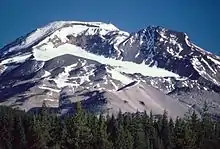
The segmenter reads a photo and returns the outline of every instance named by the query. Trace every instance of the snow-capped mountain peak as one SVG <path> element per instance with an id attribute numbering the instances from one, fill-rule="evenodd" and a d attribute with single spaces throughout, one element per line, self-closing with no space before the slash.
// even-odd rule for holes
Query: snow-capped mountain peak
<path id="1" fill-rule="evenodd" d="M 220 103 L 216 100 L 219 96 L 220 88 L 220 60 L 218 56 L 206 51 L 192 43 L 186 33 L 174 31 L 160 26 L 149 26 L 135 33 L 130 33 L 121 30 L 109 23 L 95 22 L 65 21 L 57 21 L 51 23 L 32 32 L 3 47 L 0 51 L 0 93 L 2 97 L 2 104 L 20 107 L 26 110 L 36 107 L 41 106 L 42 99 L 46 99 L 50 106 L 66 111 L 69 107 L 68 103 L 75 102 L 77 97 L 84 102 L 87 108 L 96 112 L 101 110 L 114 112 L 118 110 L 119 108 L 125 112 L 135 112 L 137 109 L 141 111 L 153 109 L 157 113 L 166 109 L 171 112 L 172 116 L 182 115 L 190 107 L 200 109 L 206 97 L 213 97 L 209 100 L 213 105 L 212 112 L 216 113 L 220 112 L 220 110 L 216 110 Z M 170 105 L 176 105 L 175 109 Z"/>
<path id="2" fill-rule="evenodd" d="M 88 29 L 89 29 L 91 35 L 95 33 L 95 30 L 103 31 L 104 33 L 112 31 L 119 31 L 118 27 L 117 29 L 113 24 L 108 24 L 100 22 L 91 22 L 73 21 L 55 21 L 43 27 L 37 29 L 31 33 L 24 37 L 24 39 L 19 40 L 18 44 L 16 45 L 13 44 L 13 46 L 9 48 L 3 48 L 2 53 L 4 50 L 4 55 L 11 52 L 18 51 L 16 50 L 27 48 L 31 46 L 40 40 L 41 40 L 47 36 L 48 36 L 54 32 L 62 28 L 65 28 L 67 32 L 69 28 L 70 31 L 72 27 L 72 31 L 76 33 L 74 34 L 78 34 Z M 6 50 L 3 49 L 8 49 Z"/>

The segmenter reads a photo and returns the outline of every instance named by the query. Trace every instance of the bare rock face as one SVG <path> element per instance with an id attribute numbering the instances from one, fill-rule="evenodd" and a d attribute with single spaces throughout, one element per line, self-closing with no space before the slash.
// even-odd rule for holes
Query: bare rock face
<path id="1" fill-rule="evenodd" d="M 31 111 L 41 107 L 43 101 L 46 101 L 48 106 L 54 109 L 62 115 L 73 112 L 72 104 L 78 101 L 82 102 L 84 108 L 90 112 L 97 113 L 117 113 L 120 108 L 122 112 L 150 111 L 151 110 L 156 114 L 162 113 L 166 109 L 172 117 L 182 116 L 190 109 L 194 109 L 200 113 L 205 100 L 210 106 L 210 111 L 214 116 L 218 116 L 220 112 L 220 102 L 219 98 L 220 86 L 220 58 L 215 55 L 200 48 L 191 42 L 186 34 L 157 26 L 150 26 L 135 33 L 129 33 L 119 30 L 115 25 L 98 22 L 93 22 L 61 21 L 59 22 L 54 22 L 44 27 L 37 29 L 7 45 L 0 50 L 0 86 L 1 104 L 14 107 L 18 107 L 27 111 Z"/>

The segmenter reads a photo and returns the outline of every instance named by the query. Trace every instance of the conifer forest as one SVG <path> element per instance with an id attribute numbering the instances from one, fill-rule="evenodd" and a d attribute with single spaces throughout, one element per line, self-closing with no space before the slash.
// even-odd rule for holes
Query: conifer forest
<path id="1" fill-rule="evenodd" d="M 3 106 L 0 109 L 0 149 L 220 149 L 220 122 L 211 118 L 207 111 L 207 107 L 206 105 L 200 117 L 194 111 L 182 118 L 171 119 L 166 111 L 161 115 L 153 115 L 152 112 L 148 114 L 147 112 L 125 113 L 119 112 L 117 116 L 111 115 L 93 115 L 84 111 L 79 102 L 78 104 L 73 105 L 76 109 L 75 114 L 64 116 L 66 117 L 58 117 L 55 113 L 48 111 L 46 105 L 43 105 L 38 113 L 28 113 L 18 110 Z"/>

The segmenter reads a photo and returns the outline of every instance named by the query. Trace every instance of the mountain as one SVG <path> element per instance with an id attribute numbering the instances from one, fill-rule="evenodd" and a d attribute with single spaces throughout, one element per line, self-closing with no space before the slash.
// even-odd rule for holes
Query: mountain
<path id="1" fill-rule="evenodd" d="M 90 112 L 116 113 L 120 110 L 124 112 L 148 111 L 152 110 L 156 114 L 162 113 L 166 109 L 171 117 L 182 116 L 190 109 L 194 109 L 200 113 L 205 101 L 207 101 L 211 113 L 218 116 L 220 112 L 220 57 L 206 51 L 192 43 L 186 33 L 174 31 L 160 26 L 150 26 L 135 33 L 129 33 L 121 30 L 111 24 L 99 22 L 59 21 L 51 23 L 44 27 L 35 30 L 7 45 L 0 49 L 0 86 L 1 104 L 19 108 L 28 111 L 37 110 L 45 100 L 48 106 L 56 110 L 62 115 L 72 111 L 72 103 L 78 101 L 82 101 L 82 105 Z"/>

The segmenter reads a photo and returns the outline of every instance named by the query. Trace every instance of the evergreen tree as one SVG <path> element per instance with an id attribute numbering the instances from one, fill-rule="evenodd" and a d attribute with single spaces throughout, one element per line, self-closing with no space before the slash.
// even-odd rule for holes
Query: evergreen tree
<path id="1" fill-rule="evenodd" d="M 141 149 L 146 148 L 150 146 L 151 145 L 146 143 L 150 143 L 145 140 L 146 139 L 145 134 L 143 129 L 143 125 L 141 123 L 137 123 L 136 128 L 136 133 L 134 139 L 134 148 L 137 149 Z"/>
<path id="2" fill-rule="evenodd" d="M 45 149 L 49 148 L 49 143 L 52 139 L 50 135 L 51 123 L 51 117 L 48 111 L 46 104 L 46 102 L 44 101 L 41 108 L 39 112 L 39 114 L 35 115 L 30 127 L 31 130 L 33 134 L 32 137 L 32 144 L 30 148 L 33 149 Z"/>
<path id="3" fill-rule="evenodd" d="M 32 129 L 33 136 L 32 137 L 33 140 L 32 141 L 30 149 L 48 149 L 48 139 L 51 139 L 47 137 L 49 137 L 49 134 L 48 129 L 47 131 L 45 125 L 42 121 L 41 122 L 37 116 L 34 121 L 34 124 L 31 129 Z"/>
<path id="4" fill-rule="evenodd" d="M 60 120 L 59 117 L 57 117 L 53 115 L 51 115 L 50 124 L 51 122 L 49 131 L 50 137 L 50 139 L 48 144 L 50 148 L 56 149 L 60 149 L 61 147 L 62 142 L 61 138 L 63 137 L 62 134 L 63 136 L 62 131 L 63 131 L 62 129 L 62 125 Z"/>
<path id="5" fill-rule="evenodd" d="M 0 143 L 2 147 L 2 148 L 11 149 L 12 149 L 12 143 L 13 137 L 12 133 L 13 129 L 13 124 L 14 120 L 13 119 L 13 115 L 12 111 L 7 108 L 3 108 L 1 111 L 0 132 Z"/>
<path id="6" fill-rule="evenodd" d="M 168 149 L 172 149 L 173 147 L 172 140 L 172 136 L 170 135 L 172 135 L 169 128 L 168 119 L 168 114 L 166 110 L 165 110 L 162 117 L 162 124 L 160 132 L 161 138 L 163 140 L 163 144 L 164 148 Z"/>
<path id="7" fill-rule="evenodd" d="M 50 113 L 47 108 L 45 103 L 44 103 L 41 110 L 35 114 L 27 113 L 6 107 L 0 107 L 0 149 L 73 149 L 109 149 L 113 148 L 118 149 L 218 149 L 220 145 L 220 122 L 213 120 L 208 112 L 208 109 L 206 103 L 200 119 L 195 110 L 183 119 L 176 118 L 175 122 L 171 119 L 168 120 L 168 116 L 166 110 L 163 115 L 155 117 L 151 112 L 149 116 L 145 111 L 144 113 L 138 112 L 133 114 L 129 113 L 123 114 L 119 112 L 118 117 L 111 117 L 107 116 L 107 120 L 103 115 L 98 116 L 86 113 L 82 108 L 80 103 L 77 103 L 75 108 L 76 110 L 75 114 L 62 117 L 57 117 L 54 113 Z"/>
<path id="8" fill-rule="evenodd" d="M 92 134 L 90 129 L 88 126 L 87 120 L 87 116 L 83 109 L 82 108 L 80 102 L 77 102 L 76 105 L 76 112 L 73 118 L 70 118 L 70 119 L 66 121 L 67 133 L 67 138 L 68 148 L 81 149 L 89 149 L 91 144 L 92 136 Z"/>
<path id="9" fill-rule="evenodd" d="M 134 144 L 134 140 L 129 130 L 125 128 L 124 132 L 125 134 L 125 142 L 126 140 L 125 145 L 126 143 L 125 147 L 126 145 L 126 149 L 133 149 Z"/>
<path id="10" fill-rule="evenodd" d="M 185 124 L 183 120 L 181 118 L 177 117 L 175 122 L 174 133 L 175 133 L 174 140 L 174 148 L 177 149 L 181 149 L 183 148 L 184 140 L 184 127 L 183 127 Z"/>
<path id="11" fill-rule="evenodd" d="M 116 141 L 117 143 L 117 135 L 119 131 L 119 129 L 118 131 L 119 127 L 118 120 L 117 122 L 114 116 L 113 114 L 107 125 L 107 131 L 110 135 L 109 138 L 112 142 L 113 143 L 113 147 L 116 148 L 117 144 Z"/>
<path id="12" fill-rule="evenodd" d="M 172 118 L 170 118 L 169 122 L 168 126 L 169 124 L 169 128 L 170 140 L 170 144 L 173 149 L 174 147 L 174 140 L 175 136 L 174 127 L 174 123 Z"/>
<path id="13" fill-rule="evenodd" d="M 126 140 L 126 136 L 125 131 L 122 125 L 119 125 L 117 131 L 116 139 L 115 142 L 116 140 L 114 148 L 117 149 L 127 149 Z"/>
<path id="14" fill-rule="evenodd" d="M 113 145 L 112 142 L 111 142 L 108 140 L 109 136 L 107 132 L 107 125 L 106 125 L 104 117 L 101 115 L 100 115 L 98 123 L 99 124 L 94 126 L 97 126 L 96 133 L 93 134 L 93 138 L 95 138 L 94 149 L 112 149 Z"/>
<path id="15" fill-rule="evenodd" d="M 14 124 L 13 137 L 13 149 L 25 149 L 26 147 L 26 137 L 24 128 L 21 117 L 19 116 L 15 116 L 14 120 Z"/>

